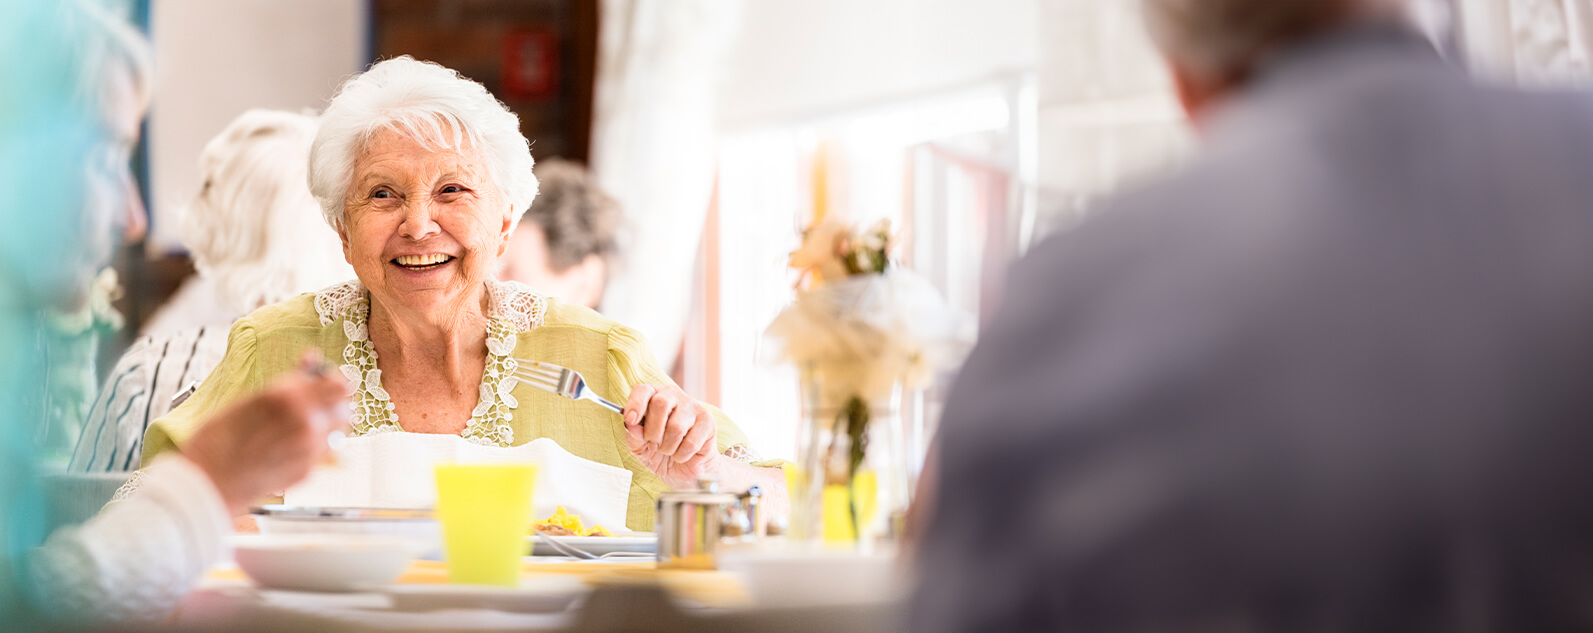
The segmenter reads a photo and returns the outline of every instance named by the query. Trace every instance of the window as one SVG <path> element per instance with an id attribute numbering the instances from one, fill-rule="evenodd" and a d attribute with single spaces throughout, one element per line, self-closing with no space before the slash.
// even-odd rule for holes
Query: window
<path id="1" fill-rule="evenodd" d="M 997 299 L 994 284 L 1019 248 L 1026 219 L 1034 216 L 1032 182 L 1034 99 L 1032 78 L 1019 76 L 995 83 L 731 136 L 721 141 L 716 230 L 710 231 L 708 284 L 716 287 L 706 308 L 719 325 L 706 363 L 716 368 L 705 375 L 718 377 L 719 404 L 769 457 L 793 458 L 800 405 L 795 369 L 778 363 L 764 348 L 762 330 L 792 299 L 796 275 L 787 265 L 787 256 L 798 244 L 800 231 L 820 215 L 835 215 L 862 226 L 887 217 L 899 235 L 895 259 L 929 279 L 956 306 L 972 315 L 987 314 Z M 933 419 L 936 396 L 932 389 L 926 402 L 903 413 L 910 419 Z"/>

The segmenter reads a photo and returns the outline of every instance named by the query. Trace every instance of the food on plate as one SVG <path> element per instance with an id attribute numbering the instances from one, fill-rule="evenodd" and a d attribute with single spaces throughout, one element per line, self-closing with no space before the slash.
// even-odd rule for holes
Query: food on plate
<path id="1" fill-rule="evenodd" d="M 562 505 L 557 507 L 555 513 L 548 518 L 534 521 L 533 531 L 545 533 L 554 536 L 613 536 L 602 525 L 595 525 L 590 528 L 585 527 L 581 518 L 577 515 L 571 514 Z"/>

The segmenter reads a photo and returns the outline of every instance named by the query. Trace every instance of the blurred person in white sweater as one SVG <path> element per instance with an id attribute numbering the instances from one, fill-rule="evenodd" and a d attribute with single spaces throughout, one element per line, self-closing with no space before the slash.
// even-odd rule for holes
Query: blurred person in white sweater
<path id="1" fill-rule="evenodd" d="M 128 161 L 150 93 L 148 43 L 132 28 L 93 3 L 0 0 L 0 145 L 0 257 L 0 401 L 8 404 L 0 413 L 0 622 L 6 630 L 36 630 L 105 622 L 162 621 L 210 565 L 223 557 L 230 516 L 245 510 L 250 501 L 300 481 L 327 450 L 328 433 L 347 424 L 347 386 L 340 377 L 320 372 L 315 358 L 307 358 L 306 371 L 295 372 L 215 415 L 182 452 L 146 467 L 139 489 L 86 523 L 46 533 L 37 438 L 45 414 L 25 397 L 42 389 L 49 359 L 28 352 L 46 326 L 45 315 L 51 309 L 73 309 L 85 302 L 88 279 L 107 260 L 116 236 L 136 233 L 143 219 Z"/>

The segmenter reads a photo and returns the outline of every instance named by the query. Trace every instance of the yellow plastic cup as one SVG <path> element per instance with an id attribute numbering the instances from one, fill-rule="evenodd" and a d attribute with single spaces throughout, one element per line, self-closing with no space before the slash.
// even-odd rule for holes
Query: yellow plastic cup
<path id="1" fill-rule="evenodd" d="M 442 526 L 450 583 L 513 586 L 518 585 L 521 557 L 526 548 L 526 531 L 531 519 L 531 502 L 536 470 L 534 466 L 526 464 L 498 465 L 436 465 L 435 472 L 438 494 L 436 513 Z"/>

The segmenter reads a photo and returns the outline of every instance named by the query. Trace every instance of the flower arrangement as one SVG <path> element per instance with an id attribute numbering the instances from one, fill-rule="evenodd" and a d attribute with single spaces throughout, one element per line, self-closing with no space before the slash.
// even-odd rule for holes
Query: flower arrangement
<path id="1" fill-rule="evenodd" d="M 880 410 L 899 388 L 922 387 L 937 371 L 954 366 L 972 342 L 972 321 L 948 305 L 932 285 L 912 271 L 894 265 L 890 256 L 896 241 L 888 220 L 882 220 L 860 231 L 831 219 L 804 230 L 801 246 L 791 254 L 790 265 L 800 271 L 796 299 L 775 318 L 766 331 L 766 340 L 776 357 L 801 367 L 809 410 L 810 438 L 804 449 L 802 468 L 822 471 L 816 478 L 825 488 L 845 486 L 853 527 L 869 519 L 858 507 L 872 507 L 872 499 L 852 499 L 859 494 L 851 485 L 862 474 L 870 448 L 871 425 L 882 415 L 896 412 Z M 832 536 L 830 513 L 825 511 L 825 532 Z"/>

